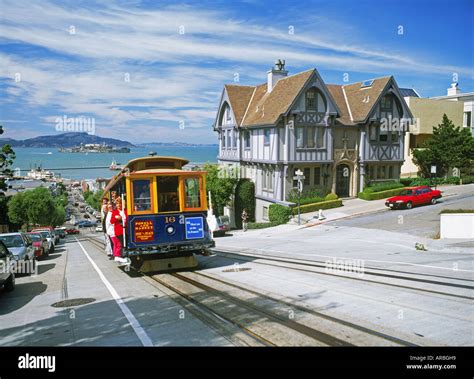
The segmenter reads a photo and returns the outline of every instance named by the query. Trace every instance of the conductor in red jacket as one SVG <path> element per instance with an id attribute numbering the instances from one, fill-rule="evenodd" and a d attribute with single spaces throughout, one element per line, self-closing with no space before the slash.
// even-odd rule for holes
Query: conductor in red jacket
<path id="1" fill-rule="evenodd" d="M 122 200 L 118 197 L 115 201 L 116 205 L 116 209 L 112 211 L 110 223 L 114 225 L 114 232 L 115 236 L 112 237 L 113 241 L 113 248 L 114 260 L 120 262 L 127 260 L 121 257 L 121 253 L 123 244 L 124 230 L 124 226 L 126 222 L 127 214 L 122 205 Z"/>

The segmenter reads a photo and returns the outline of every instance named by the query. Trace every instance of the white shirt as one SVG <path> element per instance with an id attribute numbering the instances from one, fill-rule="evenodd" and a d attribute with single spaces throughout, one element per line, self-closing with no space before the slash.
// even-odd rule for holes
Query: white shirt
<path id="1" fill-rule="evenodd" d="M 106 218 L 105 227 L 106 225 L 106 233 L 111 237 L 115 237 L 114 226 L 115 225 L 111 223 L 112 212 L 108 212 Z"/>

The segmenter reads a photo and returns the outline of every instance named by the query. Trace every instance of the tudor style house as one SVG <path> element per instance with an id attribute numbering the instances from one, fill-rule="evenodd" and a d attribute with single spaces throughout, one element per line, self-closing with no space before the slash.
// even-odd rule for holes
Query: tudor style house
<path id="1" fill-rule="evenodd" d="M 288 204 L 288 193 L 297 186 L 293 179 L 294 173 L 299 169 L 304 172 L 304 188 L 318 188 L 325 192 L 332 192 L 342 197 L 354 197 L 370 182 L 394 180 L 400 178 L 400 169 L 404 159 L 404 132 L 407 126 L 389 127 L 382 121 L 413 118 L 393 77 L 384 77 L 346 85 L 335 85 L 325 84 L 317 70 L 313 69 L 289 76 L 282 61 L 278 61 L 275 67 L 268 72 L 266 82 L 257 86 L 225 85 L 221 97 L 216 118 L 213 126 L 219 137 L 219 164 L 237 167 L 242 177 L 248 178 L 255 183 L 256 207 L 256 221 L 268 220 L 268 208 L 271 203 Z"/>

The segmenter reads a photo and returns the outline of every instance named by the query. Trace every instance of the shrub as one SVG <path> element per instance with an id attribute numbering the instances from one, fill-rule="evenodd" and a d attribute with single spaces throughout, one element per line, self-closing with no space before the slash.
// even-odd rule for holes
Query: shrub
<path id="1" fill-rule="evenodd" d="M 444 209 L 438 214 L 442 214 L 465 213 L 474 213 L 474 209 Z"/>
<path id="2" fill-rule="evenodd" d="M 280 224 L 268 222 L 258 222 L 260 223 L 254 222 L 249 222 L 248 225 L 248 229 L 262 229 L 279 225 Z"/>
<path id="3" fill-rule="evenodd" d="M 460 178 L 456 176 L 452 176 L 445 179 L 443 181 L 444 184 L 452 184 L 459 185 L 460 183 Z"/>
<path id="4" fill-rule="evenodd" d="M 241 214 L 245 207 L 249 216 L 249 221 L 255 221 L 255 188 L 254 183 L 247 179 L 243 179 L 239 181 L 236 187 L 235 194 L 235 220 L 237 228 L 242 228 L 242 223 Z"/>
<path id="5" fill-rule="evenodd" d="M 291 215 L 291 208 L 278 204 L 271 204 L 269 207 L 269 219 L 271 223 L 282 224 L 284 224 L 288 222 Z"/>
<path id="6" fill-rule="evenodd" d="M 415 178 L 400 178 L 400 183 L 404 185 L 405 186 L 410 186 L 413 180 L 417 179 Z"/>
<path id="7" fill-rule="evenodd" d="M 300 200 L 300 205 L 311 204 L 311 203 L 320 202 L 326 200 L 322 197 L 312 197 L 310 198 L 304 198 Z M 297 202 L 298 201 L 294 202 L 297 203 Z"/>
<path id="8" fill-rule="evenodd" d="M 460 184 L 460 178 L 455 176 L 451 177 L 445 178 L 441 178 L 437 177 L 431 179 L 429 178 L 415 178 L 410 184 L 410 186 L 429 186 L 433 185 L 450 184 L 454 184 L 456 185 Z"/>
<path id="9" fill-rule="evenodd" d="M 463 184 L 467 184 L 474 183 L 474 175 L 470 175 L 472 176 L 463 176 L 462 178 L 462 182 Z"/>
<path id="10" fill-rule="evenodd" d="M 337 200 L 338 198 L 338 196 L 337 195 L 333 193 L 330 193 L 326 195 L 325 200 L 328 201 L 333 200 Z"/>
<path id="11" fill-rule="evenodd" d="M 399 195 L 399 193 L 405 188 L 401 187 L 403 188 L 399 188 L 378 192 L 359 192 L 358 194 L 358 198 L 371 201 L 372 200 L 377 200 L 386 198 Z"/>
<path id="12" fill-rule="evenodd" d="M 303 199 L 308 199 L 321 198 L 325 195 L 324 194 L 322 190 L 317 188 L 304 188 L 302 192 L 300 197 L 300 201 L 303 201 Z M 297 203 L 298 199 L 298 193 L 297 189 L 293 188 L 288 193 L 287 197 L 287 201 Z"/>
<path id="13" fill-rule="evenodd" d="M 303 213 L 314 212 L 319 210 L 320 209 L 324 210 L 338 207 L 342 206 L 342 202 L 341 198 L 336 200 L 332 200 L 324 201 L 316 203 L 304 205 L 300 207 L 300 212 Z M 298 212 L 298 207 L 293 207 L 292 210 L 292 214 L 297 216 Z"/>
<path id="14" fill-rule="evenodd" d="M 368 193 L 378 192 L 385 191 L 398 188 L 402 188 L 406 186 L 398 182 L 383 182 L 381 183 L 377 183 L 365 188 L 363 192 Z"/>

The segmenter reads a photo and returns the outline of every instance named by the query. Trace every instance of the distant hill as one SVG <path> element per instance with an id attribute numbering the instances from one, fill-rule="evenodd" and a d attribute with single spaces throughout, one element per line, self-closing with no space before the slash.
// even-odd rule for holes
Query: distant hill
<path id="1" fill-rule="evenodd" d="M 17 140 L 9 138 L 0 138 L 0 145 L 9 144 L 13 147 L 71 147 L 83 144 L 104 144 L 120 147 L 136 147 L 129 142 L 111 138 L 106 138 L 95 135 L 91 135 L 84 132 L 70 132 L 66 133 L 46 136 L 41 136 L 23 140 Z"/>

